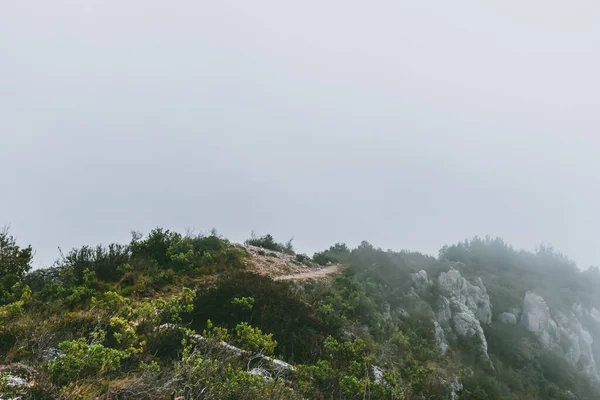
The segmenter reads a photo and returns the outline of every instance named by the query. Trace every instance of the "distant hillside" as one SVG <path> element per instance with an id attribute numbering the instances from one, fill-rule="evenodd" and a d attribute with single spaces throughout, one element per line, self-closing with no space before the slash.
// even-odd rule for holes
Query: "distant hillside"
<path id="1" fill-rule="evenodd" d="M 364 242 L 352 249 L 339 243 L 310 257 L 295 252 L 291 243 L 277 243 L 272 236 L 252 237 L 244 245 L 232 243 L 216 234 L 189 236 L 157 228 L 145 236 L 135 233 L 129 243 L 79 248 L 62 255 L 52 268 L 31 271 L 32 248 L 18 244 L 6 229 L 0 233 L 0 361 L 0 398 L 17 399 L 546 399 L 600 399 L 600 271 L 595 268 L 580 272 L 570 260 L 546 247 L 534 253 L 514 250 L 500 239 L 477 238 L 442 248 L 437 258 L 406 251 L 384 251 Z"/>

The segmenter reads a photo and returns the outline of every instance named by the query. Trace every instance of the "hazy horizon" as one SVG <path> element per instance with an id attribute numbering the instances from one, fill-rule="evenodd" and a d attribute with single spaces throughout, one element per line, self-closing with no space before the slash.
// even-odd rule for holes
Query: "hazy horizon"
<path id="1" fill-rule="evenodd" d="M 85 3 L 61 0 L 52 2 L 26 1 L 4 3 L 0 23 L 0 164 L 4 177 L 0 199 L 0 226 L 8 225 L 21 244 L 31 244 L 37 252 L 35 266 L 48 266 L 63 251 L 78 246 L 129 240 L 130 230 L 148 231 L 157 226 L 180 231 L 207 231 L 213 226 L 231 240 L 242 241 L 254 230 L 259 234 L 271 233 L 282 242 L 294 236 L 297 249 L 310 253 L 340 241 L 354 246 L 364 239 L 381 248 L 408 249 L 436 255 L 439 247 L 479 235 L 499 236 L 512 246 L 530 250 L 547 242 L 583 267 L 600 264 L 599 182 L 600 112 L 600 4 L 586 0 L 568 2 L 514 1 L 492 4 L 471 1 L 418 3 L 382 1 L 371 3 L 348 1 L 285 3 L 273 1 L 229 2 L 90 1 Z"/>

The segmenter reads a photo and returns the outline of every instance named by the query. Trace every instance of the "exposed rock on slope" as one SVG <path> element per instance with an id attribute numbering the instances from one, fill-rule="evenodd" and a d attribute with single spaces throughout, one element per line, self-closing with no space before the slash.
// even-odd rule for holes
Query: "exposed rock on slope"
<path id="1" fill-rule="evenodd" d="M 512 325 L 516 325 L 517 323 L 517 317 L 512 313 L 508 312 L 504 312 L 499 315 L 498 316 L 498 321 L 499 321 L 506 324 Z"/>
<path id="2" fill-rule="evenodd" d="M 468 281 L 455 268 L 441 274 L 435 283 L 439 293 L 435 305 L 432 309 L 435 316 L 434 321 L 434 326 L 437 346 L 441 353 L 445 354 L 448 348 L 448 341 L 454 341 L 459 337 L 475 338 L 479 346 L 480 353 L 487 359 L 487 344 L 481 323 L 487 324 L 491 323 L 492 308 L 489 296 L 481 279 L 477 279 L 474 284 Z M 426 271 L 422 270 L 412 275 L 413 289 L 413 297 L 425 296 L 429 295 L 434 284 L 429 278 Z"/>
<path id="3" fill-rule="evenodd" d="M 437 308 L 436 317 L 439 323 L 446 333 L 446 337 L 453 339 L 459 337 L 475 338 L 479 346 L 479 350 L 483 357 L 488 359 L 487 342 L 481 324 L 487 324 L 491 323 L 492 308 L 489 296 L 480 277 L 472 284 L 463 277 L 458 270 L 453 269 L 440 274 L 437 281 L 440 296 L 437 302 Z"/>
<path id="4" fill-rule="evenodd" d="M 452 269 L 450 271 L 442 273 L 438 278 L 438 286 L 442 295 L 448 298 L 454 303 L 458 303 L 466 306 L 476 316 L 478 320 L 485 324 L 491 323 L 492 312 L 492 308 L 489 296 L 481 278 L 477 278 L 474 284 L 470 283 L 462 276 L 458 270 Z"/>
<path id="5" fill-rule="evenodd" d="M 548 349 L 554 348 L 560 338 L 560 334 L 558 326 L 551 316 L 550 310 L 544 299 L 540 296 L 532 292 L 527 292 L 524 299 L 523 308 L 520 324 L 519 325 L 536 334 L 541 343 Z"/>
<path id="6" fill-rule="evenodd" d="M 581 319 L 588 315 L 593 320 L 594 309 L 586 312 L 580 304 L 573 304 L 572 311 L 567 314 L 557 310 L 552 312 L 542 297 L 532 292 L 527 292 L 524 299 L 523 310 L 520 326 L 524 327 L 535 334 L 546 349 L 553 351 L 563 356 L 571 365 L 576 366 L 593 380 L 600 381 L 600 374 L 595 360 L 594 349 L 594 339 L 590 332 L 583 324 Z"/>

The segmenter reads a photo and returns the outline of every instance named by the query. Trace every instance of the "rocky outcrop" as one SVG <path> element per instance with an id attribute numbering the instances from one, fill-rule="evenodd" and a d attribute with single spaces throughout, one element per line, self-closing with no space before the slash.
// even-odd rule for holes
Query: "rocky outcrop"
<path id="1" fill-rule="evenodd" d="M 382 313 L 382 319 L 385 321 L 389 321 L 392 319 L 391 314 L 391 308 L 389 303 L 385 303 L 387 304 L 384 304 L 384 309 Z"/>
<path id="2" fill-rule="evenodd" d="M 381 367 L 376 366 L 372 366 L 372 370 L 374 378 L 374 383 L 377 384 L 385 384 L 384 376 L 385 372 Z"/>
<path id="3" fill-rule="evenodd" d="M 440 296 L 438 298 L 436 306 L 436 319 L 443 331 L 445 340 L 455 341 L 458 337 L 474 338 L 479 347 L 478 351 L 484 359 L 489 359 L 487 351 L 487 342 L 481 324 L 490 324 L 492 315 L 492 306 L 486 289 L 481 279 L 475 280 L 474 284 L 468 281 L 456 269 L 452 269 L 439 275 L 437 282 Z"/>
<path id="4" fill-rule="evenodd" d="M 452 269 L 449 271 L 441 274 L 438 278 L 438 286 L 442 295 L 448 298 L 453 302 L 459 303 L 465 305 L 474 313 L 478 320 L 485 324 L 491 323 L 492 313 L 492 308 L 489 296 L 481 278 L 479 276 L 473 284 L 465 279 L 458 270 Z"/>
<path id="5" fill-rule="evenodd" d="M 458 400 L 460 391 L 463 389 L 463 385 L 459 381 L 457 377 L 452 380 L 446 381 L 448 380 L 441 379 L 441 383 L 444 391 L 444 396 L 446 400 Z"/>
<path id="6" fill-rule="evenodd" d="M 432 286 L 432 282 L 429 279 L 427 272 L 423 270 L 421 270 L 416 273 L 412 274 L 412 280 L 413 286 L 415 290 L 418 295 L 423 296 L 429 294 Z"/>
<path id="7" fill-rule="evenodd" d="M 473 283 L 468 281 L 456 269 L 452 269 L 439 275 L 437 281 L 432 282 L 425 271 L 420 271 L 412 275 L 412 287 L 408 297 L 413 304 L 423 303 L 422 297 L 430 296 L 434 287 L 439 290 L 435 305 L 427 305 L 433 312 L 433 319 L 436 345 L 441 354 L 446 354 L 450 342 L 456 341 L 459 337 L 474 338 L 479 347 L 478 351 L 485 359 L 489 359 L 487 352 L 487 342 L 481 324 L 490 324 L 492 316 L 492 307 L 489 296 L 482 280 L 478 278 Z"/>
<path id="8" fill-rule="evenodd" d="M 553 349 L 560 339 L 560 332 L 556 323 L 551 316 L 550 310 L 544 299 L 540 296 L 532 292 L 527 292 L 524 299 L 523 307 L 520 325 L 535 334 L 543 345 L 549 350 Z"/>
<path id="9" fill-rule="evenodd" d="M 595 381 L 600 381 L 600 374 L 595 360 L 594 349 L 594 339 L 590 332 L 582 323 L 582 319 L 587 315 L 593 320 L 594 309 L 587 311 L 578 303 L 574 304 L 571 311 L 566 314 L 558 310 L 552 312 L 543 298 L 532 292 L 527 292 L 524 299 L 522 315 L 519 325 L 527 329 L 536 335 L 544 347 L 549 351 L 553 351 L 563 356 L 566 361 L 575 366 Z"/>
<path id="10" fill-rule="evenodd" d="M 442 355 L 446 355 L 448 348 L 448 343 L 443 329 L 437 320 L 434 320 L 434 330 L 435 336 L 436 346 Z"/>

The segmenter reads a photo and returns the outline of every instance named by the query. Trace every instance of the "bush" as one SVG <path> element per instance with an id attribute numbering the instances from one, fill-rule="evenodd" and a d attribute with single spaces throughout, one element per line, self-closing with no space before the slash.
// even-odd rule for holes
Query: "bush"
<path id="1" fill-rule="evenodd" d="M 121 361 L 130 357 L 135 351 L 131 349 L 123 351 L 105 347 L 101 344 L 96 344 L 88 345 L 84 338 L 71 341 L 66 341 L 59 344 L 62 354 L 58 359 L 50 363 L 49 368 L 52 379 L 56 384 L 63 386 L 78 378 L 92 377 L 104 374 L 108 372 L 115 371 L 120 367 Z"/>
<path id="2" fill-rule="evenodd" d="M 293 238 L 284 244 L 278 243 L 275 240 L 272 235 L 268 234 L 261 237 L 257 237 L 253 234 L 251 237 L 244 242 L 247 246 L 254 246 L 273 251 L 282 252 L 293 255 L 295 254 L 294 249 L 292 244 Z"/>
<path id="3" fill-rule="evenodd" d="M 252 327 L 247 322 L 242 322 L 236 326 L 236 341 L 241 348 L 252 353 L 260 353 L 266 355 L 272 355 L 278 342 L 272 339 L 273 334 L 264 334 L 260 329 Z"/>

